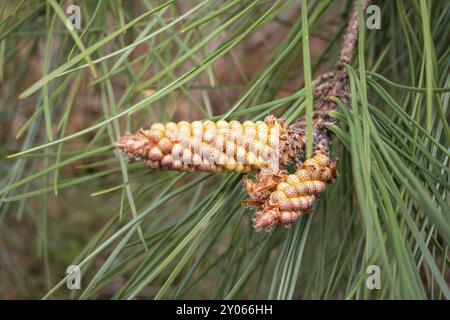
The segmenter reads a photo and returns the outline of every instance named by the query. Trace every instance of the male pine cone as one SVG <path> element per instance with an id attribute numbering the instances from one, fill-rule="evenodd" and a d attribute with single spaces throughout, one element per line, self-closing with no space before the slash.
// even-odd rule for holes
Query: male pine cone
<path id="1" fill-rule="evenodd" d="M 249 200 L 244 201 L 244 205 L 257 208 L 253 221 L 253 226 L 256 231 L 272 229 L 276 224 L 290 225 L 296 221 L 302 213 L 310 211 L 319 195 L 325 190 L 325 183 L 332 183 L 338 174 L 336 168 L 336 161 L 331 161 L 327 155 L 317 150 L 314 156 L 308 159 L 300 166 L 294 174 L 284 174 L 274 175 L 262 173 L 258 175 L 256 183 L 251 180 L 244 178 L 244 183 L 250 196 Z"/>
<path id="2" fill-rule="evenodd" d="M 286 165 L 304 146 L 303 136 L 295 131 L 286 127 L 284 120 L 269 116 L 265 120 L 256 122 L 248 121 L 241 123 L 237 121 L 195 121 L 191 123 L 184 121 L 178 123 L 170 122 L 165 124 L 159 123 L 153 124 L 149 130 L 140 130 L 136 134 L 122 136 L 116 144 L 116 147 L 133 161 L 144 161 L 149 168 L 160 170 L 197 171 L 219 172 L 224 171 L 247 172 L 254 170 L 260 170 L 274 172 L 278 171 L 280 166 Z"/>

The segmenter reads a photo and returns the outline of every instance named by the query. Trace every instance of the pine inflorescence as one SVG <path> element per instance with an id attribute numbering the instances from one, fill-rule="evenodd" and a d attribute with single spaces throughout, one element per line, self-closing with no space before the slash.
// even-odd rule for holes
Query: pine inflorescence
<path id="1" fill-rule="evenodd" d="M 153 124 L 149 130 L 140 130 L 136 134 L 124 136 L 116 143 L 116 147 L 134 161 L 144 161 L 149 168 L 160 170 L 197 171 L 220 172 L 224 171 L 247 172 L 254 170 L 268 170 L 273 172 L 285 164 L 304 147 L 303 136 L 286 127 L 285 121 L 269 115 L 264 121 L 246 121 L 242 123 L 235 121 L 195 121 L 190 123 L 185 121 Z"/>
<path id="2" fill-rule="evenodd" d="M 218 172 L 231 171 L 245 173 L 252 171 L 257 173 L 255 182 L 244 175 L 243 182 L 250 197 L 242 203 L 243 205 L 257 208 L 253 221 L 255 230 L 269 230 L 277 224 L 288 226 L 295 222 L 302 214 L 310 211 L 319 195 L 325 190 L 325 184 L 333 182 L 337 175 L 336 162 L 329 159 L 329 139 L 322 121 L 315 120 L 314 143 L 314 156 L 302 162 L 298 159 L 305 149 L 305 130 L 296 124 L 287 127 L 284 120 L 269 116 L 263 121 L 252 122 L 224 121 L 195 121 L 191 123 L 184 121 L 177 123 L 155 123 L 148 130 L 140 129 L 136 134 L 122 136 L 115 146 L 132 161 L 144 161 L 149 168 L 161 170 L 196 171 Z M 297 171 L 293 174 L 288 174 L 284 168 L 290 163 L 297 163 Z"/>
<path id="3" fill-rule="evenodd" d="M 276 175 L 265 172 L 260 172 L 256 178 L 256 182 L 244 177 L 244 184 L 250 197 L 242 203 L 243 205 L 256 208 L 256 212 L 254 216 L 253 223 L 254 229 L 258 231 L 263 230 L 271 230 L 275 225 L 280 224 L 288 226 L 297 221 L 301 214 L 309 212 L 312 208 L 317 198 L 325 189 L 326 184 L 334 181 L 338 174 L 336 167 L 336 160 L 330 160 L 328 153 L 329 138 L 322 132 L 314 132 L 315 144 L 315 148 L 313 156 L 298 164 L 297 169 L 294 174 L 289 174 L 285 171 L 280 171 Z"/>

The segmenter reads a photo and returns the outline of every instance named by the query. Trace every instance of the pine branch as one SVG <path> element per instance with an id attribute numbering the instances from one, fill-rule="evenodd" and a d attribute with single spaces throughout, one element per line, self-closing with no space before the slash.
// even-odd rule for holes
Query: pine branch
<path id="1" fill-rule="evenodd" d="M 299 160 L 303 155 L 305 147 L 305 116 L 302 117 L 289 127 L 285 127 L 284 121 L 271 116 L 267 117 L 265 122 L 260 121 L 255 123 L 248 121 L 242 124 L 237 121 L 226 122 L 222 120 L 216 123 L 210 121 L 189 123 L 185 121 L 179 123 L 153 124 L 150 130 L 140 130 L 137 134 L 123 136 L 115 146 L 132 160 L 144 161 L 149 168 L 160 170 L 197 171 L 208 171 L 212 172 L 233 171 L 241 172 L 258 171 L 256 182 L 244 177 L 244 184 L 251 198 L 242 204 L 258 208 L 253 221 L 255 230 L 269 230 L 279 223 L 289 225 L 296 221 L 302 213 L 309 212 L 313 206 L 317 197 L 325 190 L 325 183 L 332 183 L 337 176 L 336 162 L 329 158 L 330 151 L 329 126 L 336 123 L 336 119 L 329 115 L 338 107 L 332 98 L 338 97 L 345 103 L 349 102 L 349 89 L 345 65 L 352 61 L 358 36 L 359 19 L 355 2 L 343 41 L 339 59 L 335 71 L 325 73 L 318 76 L 314 82 L 314 95 L 316 99 L 313 118 L 313 157 L 303 163 Z M 289 162 L 295 162 L 298 166 L 296 174 L 290 175 L 282 168 Z M 364 0 L 362 3 L 363 11 L 368 4 L 368 0 Z"/>

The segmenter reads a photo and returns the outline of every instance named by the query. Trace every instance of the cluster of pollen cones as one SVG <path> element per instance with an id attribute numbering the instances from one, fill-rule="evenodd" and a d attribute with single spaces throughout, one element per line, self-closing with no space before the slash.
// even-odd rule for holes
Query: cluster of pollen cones
<path id="1" fill-rule="evenodd" d="M 136 134 L 125 135 L 116 143 L 116 147 L 132 161 L 144 161 L 149 168 L 161 170 L 222 172 L 226 171 L 243 172 L 257 172 L 256 183 L 245 176 L 243 180 L 250 199 L 243 201 L 244 206 L 256 207 L 253 225 L 256 231 L 269 230 L 277 224 L 288 226 L 296 221 L 302 213 L 310 211 L 317 198 L 325 189 L 325 184 L 334 181 L 337 175 L 335 161 L 330 161 L 328 155 L 328 139 L 322 139 L 316 142 L 315 155 L 302 163 L 297 161 L 297 157 L 305 148 L 305 131 L 286 126 L 284 120 L 269 116 L 263 121 L 246 121 L 242 123 L 235 121 L 207 121 L 156 123 L 148 130 L 141 129 Z M 288 174 L 283 169 L 289 162 L 297 162 L 297 171 L 293 174 Z"/>

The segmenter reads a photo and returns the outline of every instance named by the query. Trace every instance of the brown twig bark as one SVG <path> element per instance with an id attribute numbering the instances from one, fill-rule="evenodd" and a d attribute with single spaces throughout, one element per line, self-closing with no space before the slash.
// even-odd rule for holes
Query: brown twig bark
<path id="1" fill-rule="evenodd" d="M 336 70 L 331 72 L 327 72 L 319 75 L 314 81 L 313 93 L 316 100 L 314 105 L 313 116 L 313 135 L 316 141 L 316 136 L 320 136 L 327 135 L 328 127 L 337 123 L 336 119 L 330 116 L 331 112 L 337 110 L 337 106 L 332 98 L 337 97 L 345 104 L 350 103 L 350 94 L 349 90 L 347 69 L 345 67 L 346 64 L 350 64 L 353 60 L 356 48 L 358 38 L 359 20 L 356 0 L 351 11 L 350 17 L 342 43 L 339 58 L 336 64 Z M 291 129 L 303 132 L 306 125 L 306 121 L 305 117 L 301 117 L 290 126 Z M 367 7 L 370 0 L 357 0 L 361 1 L 361 5 L 363 12 Z"/>

